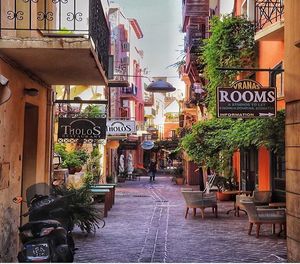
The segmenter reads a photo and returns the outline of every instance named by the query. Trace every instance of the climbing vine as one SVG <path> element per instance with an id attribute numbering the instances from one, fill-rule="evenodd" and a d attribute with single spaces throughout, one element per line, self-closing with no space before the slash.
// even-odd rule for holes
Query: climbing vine
<path id="1" fill-rule="evenodd" d="M 221 172 L 226 167 L 234 152 L 235 151 L 241 148 L 247 148 L 253 146 L 257 147 L 264 146 L 276 153 L 282 154 L 284 151 L 284 131 L 285 113 L 283 110 L 278 112 L 276 118 L 261 119 L 235 120 L 227 118 L 221 119 L 215 118 L 205 121 L 199 122 L 193 126 L 191 132 L 181 139 L 181 146 L 187 153 L 192 160 L 199 164 L 205 163 L 209 167 L 214 168 L 217 172 Z"/>
<path id="2" fill-rule="evenodd" d="M 235 71 L 220 71 L 216 69 L 219 67 L 248 68 L 254 65 L 255 57 L 255 48 L 254 33 L 255 33 L 253 24 L 243 17 L 235 17 L 227 15 L 229 16 L 215 17 L 211 20 L 211 35 L 209 38 L 204 40 L 204 44 L 202 48 L 202 54 L 200 60 L 205 64 L 204 72 L 205 76 L 208 81 L 207 87 L 208 93 L 207 102 L 209 111 L 213 114 L 215 113 L 216 101 L 216 88 L 221 85 L 225 87 L 230 85 L 236 78 L 239 73 Z"/>

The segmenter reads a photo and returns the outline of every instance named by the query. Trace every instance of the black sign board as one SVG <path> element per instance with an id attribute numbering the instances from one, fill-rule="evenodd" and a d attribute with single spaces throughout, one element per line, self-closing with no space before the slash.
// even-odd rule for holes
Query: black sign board
<path id="1" fill-rule="evenodd" d="M 263 87 L 257 82 L 253 80 L 247 79 L 235 81 L 231 87 L 217 87 L 217 117 L 245 118 L 264 117 L 276 117 L 276 88 L 272 87 Z"/>
<path id="2" fill-rule="evenodd" d="M 95 140 L 100 139 L 106 139 L 106 118 L 59 118 L 58 125 L 58 139 L 82 139 L 86 140 L 91 139 Z"/>

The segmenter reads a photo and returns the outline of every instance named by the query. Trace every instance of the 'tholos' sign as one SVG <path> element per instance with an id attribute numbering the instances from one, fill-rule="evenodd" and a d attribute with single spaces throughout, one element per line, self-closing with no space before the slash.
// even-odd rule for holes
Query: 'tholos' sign
<path id="1" fill-rule="evenodd" d="M 58 138 L 65 139 L 106 139 L 106 118 L 59 118 L 58 127 Z"/>
<path id="2" fill-rule="evenodd" d="M 253 80 L 247 79 L 235 81 L 231 87 L 217 87 L 217 117 L 245 118 L 264 117 L 276 117 L 276 88 L 272 87 L 264 87 L 259 83 Z"/>

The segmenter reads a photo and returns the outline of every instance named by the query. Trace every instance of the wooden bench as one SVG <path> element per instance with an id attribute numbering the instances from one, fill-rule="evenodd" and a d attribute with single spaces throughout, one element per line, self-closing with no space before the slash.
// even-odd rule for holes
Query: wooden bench
<path id="1" fill-rule="evenodd" d="M 105 188 L 103 189 L 107 188 L 111 190 L 111 192 L 112 206 L 115 202 L 115 194 L 116 184 L 110 183 L 106 183 L 108 184 L 95 184 L 90 187 L 95 188 Z"/>
<path id="2" fill-rule="evenodd" d="M 110 189 L 106 188 L 90 188 L 91 191 L 94 196 L 104 196 L 104 217 L 107 217 L 108 213 L 108 211 L 111 207 L 111 202 L 110 193 L 111 193 Z"/>

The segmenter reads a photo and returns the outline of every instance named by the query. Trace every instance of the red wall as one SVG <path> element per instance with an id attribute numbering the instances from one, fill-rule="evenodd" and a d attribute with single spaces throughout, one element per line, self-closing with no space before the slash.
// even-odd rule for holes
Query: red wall
<path id="1" fill-rule="evenodd" d="M 271 186 L 270 185 L 271 178 L 270 180 L 270 157 L 269 152 L 265 147 L 261 147 L 258 151 L 258 161 L 259 159 L 258 166 L 258 176 L 259 174 L 258 180 L 259 190 L 261 191 L 266 190 L 270 190 Z"/>

